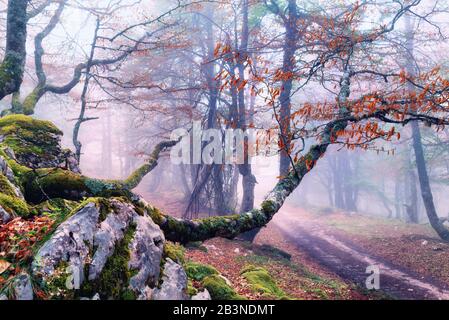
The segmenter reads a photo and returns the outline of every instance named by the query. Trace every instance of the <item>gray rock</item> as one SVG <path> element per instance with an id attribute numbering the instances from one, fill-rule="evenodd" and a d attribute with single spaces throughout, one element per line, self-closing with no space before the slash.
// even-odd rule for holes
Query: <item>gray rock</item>
<path id="1" fill-rule="evenodd" d="M 142 293 L 148 284 L 154 286 L 159 278 L 160 270 L 160 264 L 162 257 L 165 238 L 159 226 L 154 223 L 148 215 L 140 216 L 136 214 L 134 215 L 133 222 L 136 226 L 136 230 L 133 239 L 129 245 L 130 255 L 129 268 L 132 270 L 138 270 L 137 274 L 130 279 L 130 287 L 134 292 Z"/>
<path id="2" fill-rule="evenodd" d="M 33 300 L 33 290 L 30 277 L 27 273 L 23 273 L 19 275 L 13 280 L 13 282 L 14 298 L 17 300 Z"/>
<path id="3" fill-rule="evenodd" d="M 12 218 L 12 217 L 1 205 L 0 207 L 0 225 L 8 223 Z"/>
<path id="4" fill-rule="evenodd" d="M 144 290 L 140 292 L 139 297 L 138 295 L 137 300 L 151 300 L 153 295 L 153 289 L 147 286 Z"/>
<path id="5" fill-rule="evenodd" d="M 1 294 L 0 297 L 0 301 L 4 301 L 9 300 L 7 296 L 5 294 Z"/>
<path id="6" fill-rule="evenodd" d="M 100 274 L 109 257 L 113 254 L 116 243 L 123 239 L 125 230 L 127 229 L 132 218 L 136 213 L 130 205 L 121 203 L 121 202 L 112 199 L 111 202 L 115 208 L 115 212 L 111 212 L 101 224 L 94 236 L 94 247 L 97 247 L 90 266 L 88 279 L 91 281 L 97 278 Z"/>
<path id="7" fill-rule="evenodd" d="M 8 157 L 14 160 L 17 160 L 15 154 L 14 150 L 8 147 L 4 149 L 5 152 Z"/>
<path id="8" fill-rule="evenodd" d="M 34 274 L 46 277 L 51 276 L 57 267 L 62 262 L 68 262 L 73 271 L 78 270 L 81 274 L 80 278 L 81 284 L 83 281 L 83 274 L 84 266 L 89 255 L 90 249 L 93 243 L 99 217 L 99 211 L 94 203 L 89 203 L 71 217 L 61 224 L 56 230 L 51 239 L 42 246 L 36 255 L 32 265 L 32 269 Z"/>
<path id="9" fill-rule="evenodd" d="M 155 288 L 153 298 L 155 300 L 187 300 L 186 287 L 187 289 L 187 276 L 183 268 L 178 264 L 173 261 L 169 258 L 167 258 L 167 262 L 165 263 L 162 280 L 163 282 L 159 290 Z"/>
<path id="10" fill-rule="evenodd" d="M 166 299 L 186 299 L 187 276 L 181 266 L 170 260 L 166 264 L 161 289 L 153 289 L 158 283 L 160 276 L 160 267 L 165 239 L 162 231 L 151 219 L 147 214 L 139 215 L 131 204 L 117 200 L 110 200 L 114 210 L 105 217 L 104 221 L 100 221 L 100 212 L 94 203 L 89 203 L 58 227 L 52 237 L 41 248 L 36 255 L 32 265 L 33 275 L 41 275 L 46 281 L 53 275 L 57 275 L 62 262 L 74 272 L 79 272 L 79 284 L 83 283 L 85 277 L 84 273 L 85 265 L 89 265 L 88 280 L 92 281 L 98 278 L 108 260 L 113 254 L 117 245 L 123 238 L 131 224 L 136 227 L 132 238 L 128 245 L 130 256 L 128 263 L 129 269 L 136 273 L 131 277 L 128 288 L 134 292 L 139 299 L 148 300 L 153 298 Z"/>
<path id="11" fill-rule="evenodd" d="M 6 160 L 1 156 L 0 157 L 0 173 L 4 175 L 8 180 L 10 185 L 14 191 L 17 197 L 24 199 L 24 197 L 20 189 L 16 184 L 16 182 L 14 174 L 12 170 L 9 166 Z"/>
<path id="12" fill-rule="evenodd" d="M 197 294 L 193 296 L 192 296 L 191 300 L 211 300 L 211 298 L 210 294 L 207 289 L 204 289 L 204 291 L 200 292 Z"/>

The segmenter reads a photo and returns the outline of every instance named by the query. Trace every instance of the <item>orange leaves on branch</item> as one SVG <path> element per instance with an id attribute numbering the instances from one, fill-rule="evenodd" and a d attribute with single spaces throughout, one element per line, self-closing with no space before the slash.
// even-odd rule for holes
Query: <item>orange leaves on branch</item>
<path id="1" fill-rule="evenodd" d="M 230 45 L 226 44 L 222 44 L 218 42 L 215 47 L 214 50 L 214 57 L 217 57 L 215 58 L 229 54 L 231 52 L 231 48 Z"/>
<path id="2" fill-rule="evenodd" d="M 280 69 L 277 69 L 273 77 L 273 81 L 286 81 L 291 79 L 295 76 L 294 75 L 292 71 L 284 71 Z"/>

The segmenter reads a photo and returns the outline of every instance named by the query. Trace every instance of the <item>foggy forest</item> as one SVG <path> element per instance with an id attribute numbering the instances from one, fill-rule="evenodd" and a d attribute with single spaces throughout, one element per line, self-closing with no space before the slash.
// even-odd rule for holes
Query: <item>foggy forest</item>
<path id="1" fill-rule="evenodd" d="M 445 300 L 449 299 L 449 58 L 449 0 L 2 0 L 0 8 L 0 300 Z"/>

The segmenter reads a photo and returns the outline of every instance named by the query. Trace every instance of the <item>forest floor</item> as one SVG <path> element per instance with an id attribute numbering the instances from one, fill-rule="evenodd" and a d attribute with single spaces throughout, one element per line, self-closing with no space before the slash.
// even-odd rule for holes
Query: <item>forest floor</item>
<path id="1" fill-rule="evenodd" d="M 381 290 L 395 298 L 410 299 L 449 299 L 449 268 L 447 264 L 449 257 L 449 244 L 442 242 L 428 225 L 408 224 L 398 220 L 368 217 L 361 214 L 351 214 L 340 212 L 331 213 L 324 211 L 303 209 L 285 206 L 279 216 L 274 218 L 274 222 L 284 231 L 284 235 L 321 264 L 339 275 L 344 279 L 353 281 L 362 286 L 367 276 L 366 267 L 370 265 L 377 265 L 380 270 L 380 284 Z"/>
<path id="2" fill-rule="evenodd" d="M 267 269 L 287 296 L 296 299 L 449 299 L 449 244 L 440 241 L 428 225 L 412 225 L 396 220 L 369 217 L 361 214 L 351 214 L 327 210 L 305 209 L 286 204 L 274 218 L 272 222 L 259 233 L 254 243 L 216 238 L 206 241 L 201 248 L 188 248 L 187 259 L 212 265 L 230 280 L 238 293 L 250 299 L 266 299 L 252 290 L 240 272 L 247 264 L 259 265 Z M 157 197 L 147 196 L 147 200 L 168 213 L 175 212 L 182 212 L 180 203 L 159 194 Z M 366 271 L 367 266 L 377 266 L 380 271 L 380 290 L 366 290 L 365 281 L 369 275 Z"/>

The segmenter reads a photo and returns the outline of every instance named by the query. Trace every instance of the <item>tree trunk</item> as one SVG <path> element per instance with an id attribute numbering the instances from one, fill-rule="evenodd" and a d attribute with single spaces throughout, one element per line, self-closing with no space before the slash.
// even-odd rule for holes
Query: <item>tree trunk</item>
<path id="1" fill-rule="evenodd" d="M 426 165 L 421 139 L 421 135 L 418 123 L 415 121 L 410 125 L 412 126 L 413 146 L 416 159 L 417 168 L 421 191 L 422 198 L 427 214 L 430 223 L 439 236 L 444 240 L 449 242 L 449 231 L 441 222 L 436 211 L 434 203 L 428 175 Z"/>
<path id="2" fill-rule="evenodd" d="M 290 97 L 293 85 L 293 76 L 287 77 L 282 82 L 282 91 L 279 98 L 280 104 L 280 115 L 279 119 L 280 137 L 283 147 L 280 151 L 280 176 L 287 174 L 291 165 L 291 160 L 289 155 L 291 142 L 290 122 L 291 120 L 291 99 Z M 288 0 L 288 18 L 285 22 L 285 37 L 283 49 L 283 63 L 282 72 L 285 74 L 289 74 L 293 75 L 294 66 L 295 66 L 294 58 L 298 36 L 297 25 L 298 16 L 297 9 L 296 0 Z"/>
<path id="3" fill-rule="evenodd" d="M 8 0 L 7 19 L 6 46 L 3 62 L 0 66 L 0 100 L 6 96 L 19 90 L 22 82 L 26 57 L 27 19 L 27 0 Z"/>
<path id="4" fill-rule="evenodd" d="M 248 144 L 245 142 L 244 151 L 244 164 L 239 165 L 239 170 L 242 177 L 243 198 L 240 212 L 248 212 L 254 208 L 254 192 L 256 181 L 256 179 L 252 172 L 248 151 Z M 243 0 L 242 15 L 242 31 L 240 49 L 239 47 L 240 58 L 237 65 L 239 72 L 239 79 L 240 83 L 245 82 L 245 68 L 244 64 L 248 56 L 249 27 L 248 24 L 248 0 Z M 246 132 L 247 127 L 245 95 L 245 90 L 238 90 L 238 120 L 239 128 Z"/>

